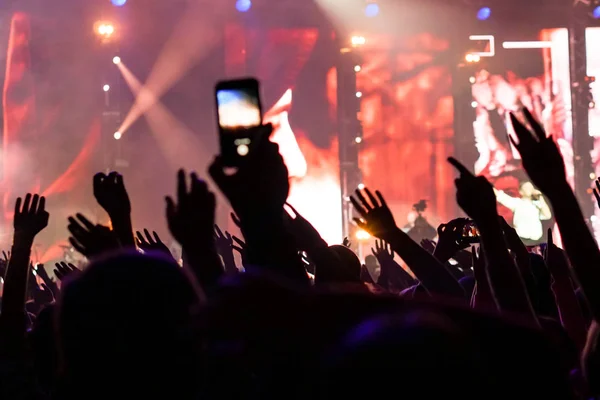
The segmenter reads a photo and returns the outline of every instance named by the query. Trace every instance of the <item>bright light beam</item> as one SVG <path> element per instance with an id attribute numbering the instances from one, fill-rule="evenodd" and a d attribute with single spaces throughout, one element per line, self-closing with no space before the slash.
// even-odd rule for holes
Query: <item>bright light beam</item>
<path id="1" fill-rule="evenodd" d="M 219 40 L 218 34 L 222 29 L 220 15 L 226 11 L 227 2 L 216 2 L 211 13 L 206 13 L 204 2 L 191 2 L 189 8 L 184 14 L 183 18 L 176 26 L 174 31 L 163 48 L 144 86 L 144 90 L 153 93 L 152 98 L 155 102 L 189 71 L 199 61 L 208 54 L 217 44 Z M 123 133 L 154 104 L 147 101 L 149 97 L 145 95 L 138 98 L 124 119 L 119 131 Z"/>
<path id="2" fill-rule="evenodd" d="M 207 171 L 207 163 L 210 159 L 197 135 L 174 116 L 139 80 L 122 61 L 118 67 L 123 76 L 125 81 L 140 103 L 147 107 L 145 116 L 153 136 L 171 167 L 175 169 L 183 168 L 188 170 Z M 119 130 L 122 136 L 126 133 Z M 204 162 L 203 166 L 197 163 Z"/>

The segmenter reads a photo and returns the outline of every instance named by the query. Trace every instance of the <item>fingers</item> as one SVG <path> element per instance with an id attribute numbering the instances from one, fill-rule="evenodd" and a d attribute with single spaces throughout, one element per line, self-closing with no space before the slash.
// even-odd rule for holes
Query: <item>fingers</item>
<path id="1" fill-rule="evenodd" d="M 232 240 L 238 245 L 242 248 L 245 248 L 246 246 L 245 242 L 239 238 L 235 236 L 232 236 Z"/>
<path id="2" fill-rule="evenodd" d="M 36 213 L 39 201 L 39 196 L 38 194 L 34 194 L 32 198 L 32 202 L 31 203 L 29 212 L 32 213 Z"/>
<path id="3" fill-rule="evenodd" d="M 355 189 L 355 194 L 361 202 L 364 209 L 368 210 L 368 211 L 372 210 L 375 206 L 370 204 L 363 195 L 361 191 L 357 189 L 356 191 Z"/>
<path id="4" fill-rule="evenodd" d="M 91 222 L 82 214 L 79 213 L 75 215 L 77 216 L 77 217 L 88 231 L 92 231 L 95 227 L 95 225 Z"/>
<path id="5" fill-rule="evenodd" d="M 218 238 L 223 238 L 224 236 L 223 232 L 222 231 L 219 226 L 215 224 L 214 226 L 216 234 Z"/>
<path id="6" fill-rule="evenodd" d="M 146 242 L 141 232 L 140 231 L 136 231 L 136 238 L 138 241 L 138 245 L 142 245 L 146 244 Z"/>
<path id="7" fill-rule="evenodd" d="M 539 123 L 533 116 L 528 108 L 524 107 L 522 111 L 526 119 L 534 131 L 539 141 L 545 140 L 546 138 L 546 133 L 543 128 Z"/>
<path id="8" fill-rule="evenodd" d="M 39 199 L 39 202 L 37 212 L 40 213 L 45 211 L 46 201 L 45 197 L 43 196 L 42 195 Z"/>
<path id="9" fill-rule="evenodd" d="M 75 239 L 76 238 L 70 237 L 69 240 L 70 244 L 80 253 L 84 255 L 88 254 L 87 253 L 86 248 Z"/>
<path id="10" fill-rule="evenodd" d="M 375 190 L 377 191 L 375 193 L 378 199 L 381 206 L 386 208 L 388 207 L 386 202 L 383 196 L 379 190 Z"/>
<path id="11" fill-rule="evenodd" d="M 460 174 L 463 177 L 474 177 L 474 176 L 464 165 L 454 158 L 450 156 L 447 160 Z"/>
<path id="12" fill-rule="evenodd" d="M 241 228 L 241 221 L 236 214 L 232 212 L 231 214 L 230 212 L 230 216 L 235 225 L 239 228 Z"/>
<path id="13" fill-rule="evenodd" d="M 554 246 L 553 237 L 552 228 L 548 228 L 548 234 L 547 243 L 548 247 L 553 246 Z"/>
<path id="14" fill-rule="evenodd" d="M 165 199 L 166 205 L 166 212 L 167 220 L 169 221 L 173 221 L 176 215 L 176 206 L 174 201 L 171 197 L 167 196 Z"/>
<path id="15" fill-rule="evenodd" d="M 352 195 L 350 198 L 350 200 L 353 206 L 358 213 L 361 217 L 366 218 L 366 217 L 368 214 L 365 208 L 363 208 L 362 204 L 361 206 L 358 202 Z"/>
<path id="16" fill-rule="evenodd" d="M 151 246 L 152 244 L 156 244 L 152 238 L 149 231 L 146 229 L 144 229 L 144 233 L 146 238 L 149 244 L 150 242 Z"/>
<path id="17" fill-rule="evenodd" d="M 516 135 L 519 140 L 518 146 L 515 141 L 511 137 L 511 141 L 520 152 L 524 146 L 529 146 L 536 143 L 534 139 L 532 134 L 526 126 L 519 121 L 515 114 L 511 112 L 510 115 L 511 122 L 513 126 Z"/>
<path id="18" fill-rule="evenodd" d="M 18 197 L 15 203 L 15 216 L 20 214 L 21 212 L 22 198 L 20 197 Z"/>
<path id="19" fill-rule="evenodd" d="M 187 198 L 187 186 L 185 172 L 182 168 L 178 171 L 177 182 L 177 200 L 179 205 L 181 205 L 183 201 Z"/>
<path id="20" fill-rule="evenodd" d="M 378 202 L 375 198 L 371 192 L 368 188 L 365 188 L 364 190 L 368 197 L 373 207 L 378 207 L 380 206 Z"/>
<path id="21" fill-rule="evenodd" d="M 22 213 L 28 213 L 30 209 L 30 205 L 32 197 L 32 196 L 29 192 L 25 197 L 25 199 L 23 205 Z"/>

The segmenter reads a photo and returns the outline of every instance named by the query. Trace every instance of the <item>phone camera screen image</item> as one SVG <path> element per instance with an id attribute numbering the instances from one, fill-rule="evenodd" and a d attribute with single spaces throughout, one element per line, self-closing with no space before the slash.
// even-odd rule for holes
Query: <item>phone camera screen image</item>
<path id="1" fill-rule="evenodd" d="M 261 123 L 261 112 L 259 102 L 259 97 L 255 90 L 251 89 L 243 89 L 222 89 L 217 92 L 218 112 L 219 124 L 222 129 L 230 130 L 250 128 L 259 126 Z"/>

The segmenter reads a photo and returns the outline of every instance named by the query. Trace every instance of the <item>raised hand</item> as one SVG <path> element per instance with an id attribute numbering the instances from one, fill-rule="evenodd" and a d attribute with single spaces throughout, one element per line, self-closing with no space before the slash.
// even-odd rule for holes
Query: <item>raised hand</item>
<path id="1" fill-rule="evenodd" d="M 546 194 L 553 191 L 556 186 L 561 186 L 567 183 L 564 161 L 558 147 L 554 141 L 552 135 L 548 136 L 542 127 L 531 114 L 526 107 L 523 111 L 526 121 L 530 125 L 531 130 L 518 120 L 516 116 L 512 113 L 510 115 L 513 127 L 519 141 L 518 145 L 513 138 L 509 137 L 511 141 L 520 154 L 522 159 L 522 163 L 524 168 L 531 180 L 540 190 Z"/>
<path id="2" fill-rule="evenodd" d="M 91 258 L 116 249 L 120 248 L 120 244 L 115 234 L 109 228 L 99 224 L 94 224 L 88 220 L 83 214 L 76 214 L 77 219 L 73 217 L 68 218 L 69 224 L 68 229 L 71 234 L 69 241 L 74 248 L 86 257 Z"/>
<path id="3" fill-rule="evenodd" d="M 22 237 L 32 241 L 37 234 L 47 227 L 49 219 L 49 214 L 45 209 L 45 197 L 34 194 L 36 195 L 27 194 L 24 201 L 20 198 L 17 199 L 15 206 L 14 223 L 15 237 Z"/>
<path id="4" fill-rule="evenodd" d="M 116 215 L 127 215 L 131 213 L 131 205 L 129 197 L 124 185 L 123 176 L 116 172 L 112 172 L 107 175 L 102 173 L 95 174 L 93 181 L 93 188 L 94 196 L 101 207 L 112 217 Z"/>
<path id="5" fill-rule="evenodd" d="M 208 188 L 207 183 L 199 179 L 196 173 L 191 173 L 189 188 L 185 172 L 181 169 L 178 173 L 177 196 L 176 202 L 172 197 L 166 197 L 166 213 L 168 225 L 172 235 L 182 246 L 185 261 L 183 266 L 189 266 L 197 281 L 206 290 L 215 285 L 223 272 L 223 267 L 215 246 L 214 230 L 216 201 L 215 196 Z"/>
<path id="6" fill-rule="evenodd" d="M 484 218 L 494 217 L 497 213 L 496 197 L 492 186 L 486 178 L 482 176 L 478 177 L 471 173 L 467 168 L 454 158 L 449 157 L 448 162 L 455 167 L 460 174 L 459 178 L 455 180 L 457 191 L 456 197 L 459 205 L 465 212 L 468 215 L 477 222 Z"/>
<path id="7" fill-rule="evenodd" d="M 158 235 L 154 230 L 151 236 L 150 232 L 146 229 L 144 229 L 144 235 L 139 231 L 136 232 L 136 241 L 139 248 L 146 252 L 157 252 L 165 254 L 172 258 L 172 255 L 169 249 L 162 241 Z"/>
<path id="8" fill-rule="evenodd" d="M 351 244 L 352 244 L 348 237 L 344 237 L 342 245 L 348 248 L 351 248 Z"/>
<path id="9" fill-rule="evenodd" d="M 53 294 L 54 298 L 57 298 L 59 293 L 58 287 L 55 281 L 50 278 L 43 264 L 38 264 L 36 269 L 37 275 L 41 278 L 43 282 Z"/>
<path id="10" fill-rule="evenodd" d="M 232 245 L 232 249 L 238 252 L 242 259 L 242 261 L 245 265 L 246 259 L 247 246 L 246 244 L 243 240 L 235 236 L 232 236 L 232 239 L 235 244 Z"/>
<path id="11" fill-rule="evenodd" d="M 240 166 L 234 174 L 227 174 L 221 157 L 217 156 L 209 168 L 209 172 L 212 178 L 229 201 L 242 224 L 246 224 L 249 218 L 255 219 L 265 215 L 281 217 L 281 212 L 289 194 L 288 170 L 279 151 L 278 145 L 268 140 L 272 132 L 272 126 L 268 124 L 257 128 L 255 134 L 257 138 L 255 145 L 244 164 Z"/>
<path id="12" fill-rule="evenodd" d="M 381 266 L 382 262 L 386 262 L 393 261 L 394 257 L 394 253 L 391 248 L 390 244 L 382 240 L 376 240 L 375 249 L 371 248 L 371 252 L 377 259 Z"/>
<path id="13" fill-rule="evenodd" d="M 196 173 L 190 173 L 190 182 L 189 189 L 186 179 L 186 173 L 181 169 L 178 174 L 177 197 L 177 202 L 171 197 L 166 198 L 167 205 L 166 210 L 167 219 L 169 228 L 174 238 L 183 246 L 189 246 L 196 242 L 203 241 L 210 243 L 214 243 L 214 226 L 216 202 L 214 193 L 209 190 L 206 182 L 199 179 Z"/>
<path id="14" fill-rule="evenodd" d="M 223 261 L 226 272 L 230 273 L 234 273 L 239 272 L 235 264 L 235 260 L 233 252 L 233 239 L 231 234 L 227 231 L 223 232 L 218 225 L 215 225 L 215 243 L 217 251 L 221 257 Z"/>
<path id="15" fill-rule="evenodd" d="M 55 264 L 54 275 L 62 282 L 68 277 L 73 276 L 77 276 L 82 271 L 72 264 L 64 262 L 60 262 Z"/>
<path id="16" fill-rule="evenodd" d="M 368 201 L 360 190 L 355 190 L 355 195 L 350 198 L 351 202 L 361 218 L 354 219 L 358 227 L 368 232 L 375 237 L 385 240 L 395 233 L 397 228 L 394 218 L 382 195 L 379 191 L 374 192 L 378 198 L 375 198 L 368 188 L 364 188 L 364 192 L 368 198 Z"/>

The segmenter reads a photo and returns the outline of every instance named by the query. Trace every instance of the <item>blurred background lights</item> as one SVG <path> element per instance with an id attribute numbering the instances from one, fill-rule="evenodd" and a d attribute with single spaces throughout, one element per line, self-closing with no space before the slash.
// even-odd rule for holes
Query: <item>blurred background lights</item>
<path id="1" fill-rule="evenodd" d="M 245 12 L 249 11 L 252 6 L 252 4 L 251 0 L 237 0 L 236 3 L 236 9 L 240 12 Z"/>
<path id="2" fill-rule="evenodd" d="M 378 15 L 380 10 L 379 7 L 380 6 L 376 3 L 370 3 L 366 5 L 365 10 L 365 15 L 370 18 L 374 17 Z"/>
<path id="3" fill-rule="evenodd" d="M 114 6 L 118 6 L 119 7 L 124 6 L 127 2 L 127 0 L 111 0 L 111 2 Z"/>
<path id="4" fill-rule="evenodd" d="M 480 9 L 479 10 L 477 14 L 477 19 L 481 20 L 482 21 L 489 19 L 491 15 L 491 9 L 488 7 L 484 7 Z"/>
<path id="5" fill-rule="evenodd" d="M 596 6 L 598 7 L 595 7 L 592 14 L 594 18 L 599 19 L 600 19 L 600 6 Z"/>

